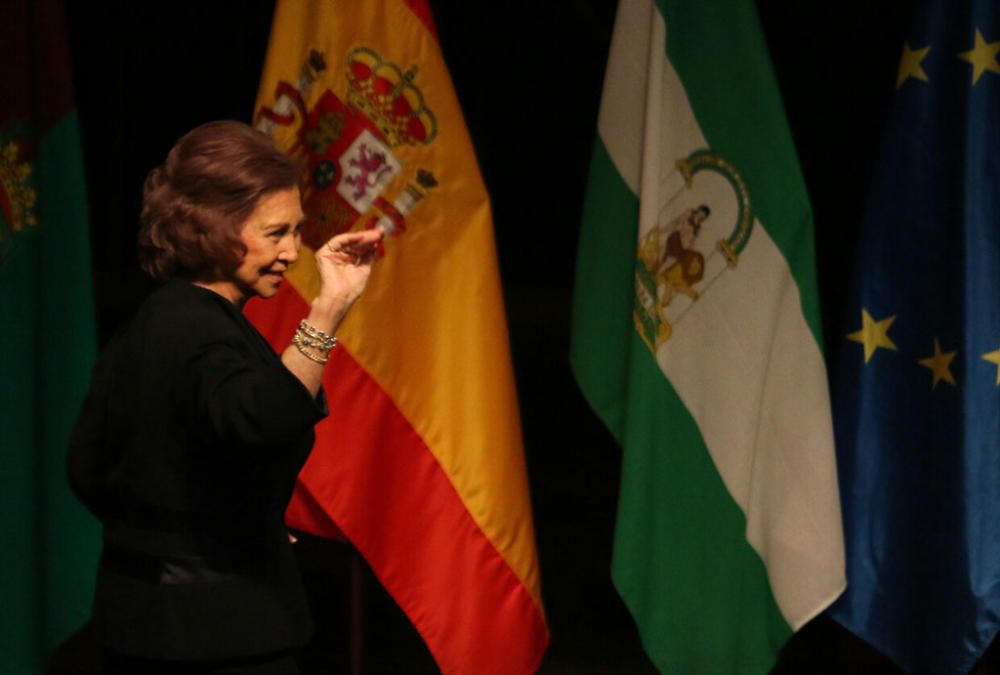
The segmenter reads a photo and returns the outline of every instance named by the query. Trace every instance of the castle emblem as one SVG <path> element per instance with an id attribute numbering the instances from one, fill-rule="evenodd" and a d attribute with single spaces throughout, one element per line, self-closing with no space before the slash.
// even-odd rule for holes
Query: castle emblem
<path id="1" fill-rule="evenodd" d="M 15 234 L 38 225 L 34 209 L 36 200 L 35 190 L 31 186 L 31 165 L 27 162 L 20 162 L 19 147 L 13 140 L 0 148 L 0 263 L 4 260 L 9 252 Z"/>
<path id="2" fill-rule="evenodd" d="M 303 198 L 306 221 L 302 229 L 304 243 L 315 250 L 333 235 L 351 228 L 363 217 L 366 227 L 381 227 L 389 236 L 397 236 L 406 230 L 406 216 L 438 183 L 431 172 L 422 168 L 408 169 L 397 153 L 403 147 L 428 145 L 437 137 L 437 122 L 416 83 L 417 70 L 413 67 L 405 71 L 368 46 L 352 48 L 346 55 L 346 102 L 326 88 L 311 109 L 305 104 L 314 85 L 327 69 L 325 56 L 314 49 L 294 83 L 282 81 L 277 85 L 274 105 L 259 109 L 257 128 L 272 135 L 277 126 L 298 127 L 290 153 L 304 159 L 307 177 Z M 410 176 L 392 199 L 386 193 L 406 173 Z"/>
<path id="3" fill-rule="evenodd" d="M 639 237 L 635 278 L 636 296 L 633 317 L 635 327 L 653 354 L 671 337 L 676 326 L 690 309 L 716 282 L 722 275 L 737 268 L 738 260 L 752 233 L 754 217 L 746 184 L 734 165 L 709 150 L 699 150 L 675 162 L 675 180 L 679 180 L 680 186 L 661 207 L 657 222 Z M 706 254 L 701 243 L 709 233 L 720 237 Z"/>

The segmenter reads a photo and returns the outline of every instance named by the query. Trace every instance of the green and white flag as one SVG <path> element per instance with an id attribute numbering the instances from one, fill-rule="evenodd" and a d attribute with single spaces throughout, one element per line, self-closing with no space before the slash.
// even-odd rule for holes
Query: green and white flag
<path id="1" fill-rule="evenodd" d="M 680 0 L 621 0 L 607 69 L 580 241 L 574 301 L 572 363 L 584 395 L 624 448 L 624 455 L 612 574 L 616 586 L 636 620 L 646 651 L 665 673 L 766 673 L 789 636 L 830 604 L 845 588 L 843 541 L 827 382 L 822 352 L 810 206 L 752 2 L 687 2 Z"/>
<path id="2" fill-rule="evenodd" d="M 71 494 L 67 479 L 66 456 L 73 427 L 88 387 L 97 344 L 83 157 L 72 88 L 70 57 L 61 3 L 56 0 L 17 0 L 4 3 L 0 25 L 0 350 L 0 534 L 0 674 L 33 675 L 47 671 L 51 652 L 90 619 L 97 564 L 101 549 L 101 526 Z"/>

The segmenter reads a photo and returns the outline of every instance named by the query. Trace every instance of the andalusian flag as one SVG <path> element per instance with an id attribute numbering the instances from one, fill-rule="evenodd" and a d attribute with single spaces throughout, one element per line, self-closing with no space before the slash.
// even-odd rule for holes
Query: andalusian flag
<path id="1" fill-rule="evenodd" d="M 828 391 L 821 342 L 810 208 L 752 2 L 620 1 L 607 71 L 579 250 L 573 323 L 572 365 L 586 397 L 623 446 L 624 455 L 612 574 L 617 587 L 636 620 L 651 660 L 665 673 L 766 673 L 787 637 L 831 603 L 845 587 L 842 535 Z"/>
<path id="2" fill-rule="evenodd" d="M 0 29 L 0 322 L 0 448 L 0 532 L 4 533 L 0 556 L 0 672 L 21 675 L 40 672 L 44 655 L 89 618 L 100 537 L 97 523 L 70 494 L 66 477 L 65 458 L 71 431 L 88 385 L 96 341 L 84 177 L 65 31 L 57 2 L 46 0 L 19 0 L 5 3 Z"/>
<path id="3" fill-rule="evenodd" d="M 444 673 L 526 673 L 537 669 L 547 641 L 520 429 L 488 199 L 442 55 L 428 5 L 424 0 L 388 0 L 356 3 L 278 1 L 255 123 L 306 164 L 304 247 L 278 298 L 249 305 L 249 316 L 276 347 L 285 347 L 320 286 L 311 253 L 337 231 L 380 226 L 389 234 L 364 295 L 340 329 L 324 383 L 332 415 L 317 428 L 317 446 L 302 473 L 288 515 L 290 525 L 319 534 L 345 533 L 422 634 Z"/>

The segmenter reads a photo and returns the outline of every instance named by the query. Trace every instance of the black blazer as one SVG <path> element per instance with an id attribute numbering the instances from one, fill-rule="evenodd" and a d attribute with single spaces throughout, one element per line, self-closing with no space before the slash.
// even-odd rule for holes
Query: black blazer
<path id="1" fill-rule="evenodd" d="M 104 544 L 94 602 L 94 624 L 104 645 L 123 654 L 148 658 L 205 660 L 247 656 L 301 646 L 313 630 L 299 575 L 282 519 L 297 475 L 313 444 L 313 426 L 327 413 L 322 394 L 314 399 L 236 307 L 216 293 L 177 279 L 150 296 L 126 328 L 114 338 L 95 366 L 91 387 L 71 441 L 68 476 L 75 494 L 104 524 Z"/>

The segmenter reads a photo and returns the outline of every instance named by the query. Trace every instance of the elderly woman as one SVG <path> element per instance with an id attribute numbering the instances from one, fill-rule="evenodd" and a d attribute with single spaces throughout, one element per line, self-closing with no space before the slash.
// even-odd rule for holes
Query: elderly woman
<path id="1" fill-rule="evenodd" d="M 72 440 L 69 461 L 70 484 L 80 499 L 102 521 L 104 534 L 94 607 L 94 626 L 105 649 L 108 673 L 296 673 L 292 652 L 309 638 L 311 622 L 282 516 L 298 474 L 313 444 L 313 426 L 327 414 L 320 384 L 337 327 L 367 283 L 380 230 L 336 235 L 315 254 L 322 287 L 288 346 L 279 357 L 241 313 L 248 298 L 274 296 L 298 254 L 302 220 L 299 164 L 280 152 L 267 136 L 234 121 L 199 126 L 178 141 L 161 167 L 152 171 L 145 184 L 139 243 L 143 269 L 164 282 L 102 354 Z"/>

